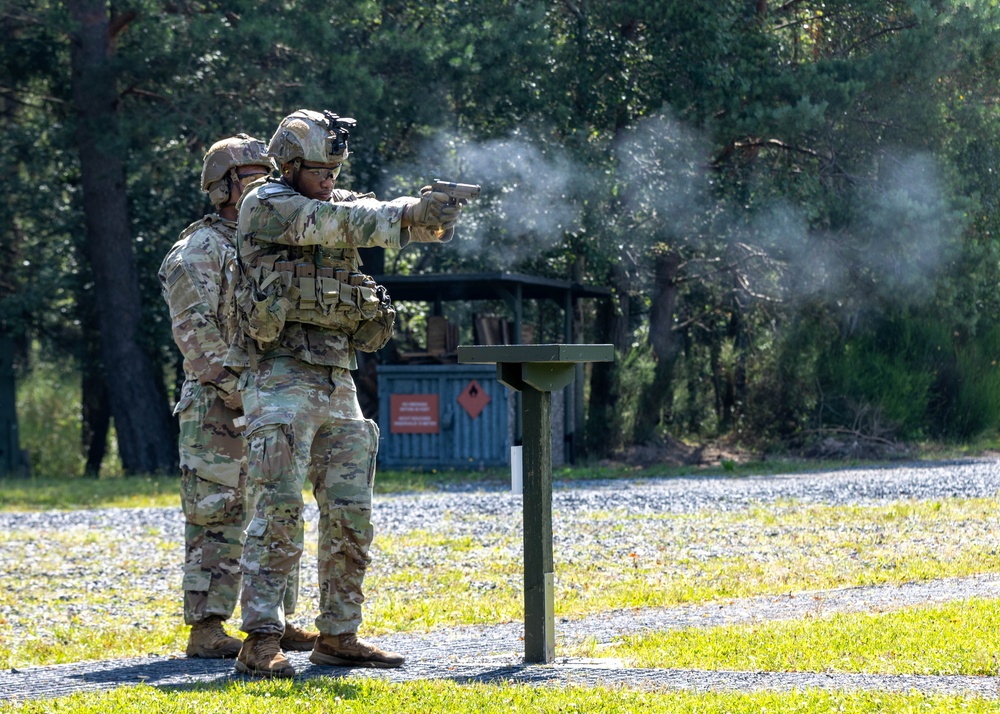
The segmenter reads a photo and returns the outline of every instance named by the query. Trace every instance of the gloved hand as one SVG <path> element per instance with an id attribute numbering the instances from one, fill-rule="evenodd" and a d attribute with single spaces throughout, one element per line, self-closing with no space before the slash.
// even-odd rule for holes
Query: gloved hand
<path id="1" fill-rule="evenodd" d="M 411 204 L 406 210 L 409 227 L 441 229 L 453 229 L 461 213 L 462 207 L 458 205 L 450 205 L 448 195 L 441 192 L 433 192 L 430 186 L 426 186 L 421 189 L 419 202 Z"/>

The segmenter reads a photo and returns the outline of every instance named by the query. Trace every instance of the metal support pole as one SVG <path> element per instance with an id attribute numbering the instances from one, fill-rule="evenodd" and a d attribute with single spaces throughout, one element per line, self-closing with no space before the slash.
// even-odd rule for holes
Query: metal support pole
<path id="1" fill-rule="evenodd" d="M 551 392 L 525 387 L 522 392 L 523 404 L 522 411 L 524 427 L 523 454 L 523 497 L 524 585 L 525 661 L 531 663 L 547 663 L 553 661 L 555 649 L 554 614 L 554 577 L 552 535 L 552 463 L 551 440 Z"/>
<path id="2" fill-rule="evenodd" d="M 496 363 L 498 381 L 521 395 L 522 438 L 524 583 L 525 661 L 529 663 L 548 663 L 553 661 L 555 649 L 553 544 L 552 539 L 552 486 L 551 393 L 573 383 L 580 362 L 614 360 L 613 345 L 555 345 L 458 346 L 458 356 L 461 363 Z"/>

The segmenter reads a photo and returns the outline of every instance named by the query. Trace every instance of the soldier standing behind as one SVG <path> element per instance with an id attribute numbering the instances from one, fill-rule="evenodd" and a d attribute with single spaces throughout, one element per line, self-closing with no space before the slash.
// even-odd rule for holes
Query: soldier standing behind
<path id="1" fill-rule="evenodd" d="M 237 388 L 237 376 L 223 365 L 230 338 L 226 304 L 232 276 L 237 215 L 235 205 L 245 185 L 271 173 L 263 142 L 242 134 L 215 143 L 205 155 L 201 185 L 218 211 L 188 226 L 163 261 L 158 275 L 170 313 L 174 340 L 183 355 L 185 380 L 174 413 L 179 416 L 182 508 L 185 516 L 184 619 L 191 629 L 186 651 L 188 657 L 221 658 L 236 656 L 243 642 L 227 634 L 222 623 L 233 614 L 241 586 L 239 563 L 247 518 L 246 471 L 246 443 L 233 421 L 242 415 L 242 405 Z M 286 649 L 310 650 L 317 636 L 290 625 L 281 642 Z M 298 590 L 298 569 L 289 574 L 291 582 L 286 592 L 285 609 L 293 613 Z"/>
<path id="2" fill-rule="evenodd" d="M 271 140 L 267 153 L 281 173 L 280 180 L 268 179 L 248 186 L 239 206 L 236 296 L 238 326 L 226 364 L 244 370 L 239 387 L 246 413 L 249 460 L 248 486 L 257 498 L 243 553 L 242 628 L 248 635 L 235 663 L 237 671 L 272 677 L 291 677 L 296 672 L 277 646 L 285 616 L 281 604 L 285 577 L 299 561 L 303 548 L 302 488 L 308 477 L 320 509 L 318 558 L 320 594 L 319 637 L 309 658 L 313 664 L 364 667 L 399 667 L 405 659 L 356 638 L 362 618 L 363 580 L 370 561 L 372 491 L 379 434 L 376 424 L 362 415 L 350 370 L 355 367 L 355 350 L 376 351 L 390 339 L 395 314 L 386 291 L 360 272 L 357 248 L 375 246 L 398 248 L 411 241 L 440 242 L 450 239 L 461 208 L 448 205 L 448 196 L 425 189 L 420 196 L 381 202 L 372 196 L 333 188 L 347 151 L 348 132 L 356 122 L 331 113 L 300 110 L 284 118 Z"/>

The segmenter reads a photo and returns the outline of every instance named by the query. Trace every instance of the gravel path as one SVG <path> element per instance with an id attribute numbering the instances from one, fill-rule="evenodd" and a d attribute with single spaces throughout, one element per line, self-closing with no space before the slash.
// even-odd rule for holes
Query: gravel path
<path id="1" fill-rule="evenodd" d="M 796 504 L 867 505 L 905 500 L 938 501 L 944 498 L 994 497 L 1000 490 L 1000 463 L 988 459 L 742 478 L 703 477 L 557 484 L 553 500 L 555 548 L 560 552 L 593 547 L 589 529 L 573 527 L 583 517 L 592 531 L 595 513 L 680 514 L 735 512 L 764 505 Z M 618 685 L 651 689 L 777 691 L 808 688 L 908 692 L 960 693 L 992 698 L 1000 696 L 997 678 L 952 676 L 893 676 L 787 672 L 724 672 L 626 668 L 614 660 L 559 659 L 551 665 L 524 665 L 521 622 L 448 629 L 422 634 L 399 634 L 370 639 L 408 655 L 407 665 L 399 670 L 353 673 L 399 681 L 434 677 L 466 681 L 513 681 L 536 684 Z M 1000 598 L 999 574 L 900 585 L 830 590 L 668 608 L 609 612 L 579 620 L 561 620 L 556 624 L 557 650 L 588 641 L 605 644 L 624 634 L 862 611 L 877 611 L 977 597 Z M 235 679 L 231 662 L 189 660 L 172 656 L 152 656 L 144 658 L 27 668 L 0 673 L 0 701 L 53 696 L 84 690 L 101 690 L 139 682 L 170 687 Z M 519 526 L 521 501 L 503 490 L 379 496 L 376 505 L 378 533 L 398 535 L 438 523 L 476 539 L 507 533 Z M 175 508 L 0 514 L 0 535 L 27 531 L 50 535 L 80 529 L 112 532 L 129 546 L 129 556 L 142 561 L 141 547 L 163 550 L 164 543 L 180 543 L 182 522 Z M 114 587 L 141 587 L 153 591 L 175 586 L 176 572 L 154 568 L 125 576 Z M 25 554 L 5 552 L 7 541 L 0 539 L 0 574 L 7 589 L 19 587 Z M 303 653 L 290 657 L 302 677 L 330 675 L 331 669 L 312 667 Z M 13 629 L 37 620 L 37 613 L 8 610 L 0 613 Z M 600 546 L 608 548 L 607 538 L 625 536 L 607 531 Z M 303 588 L 303 601 L 316 595 Z M 314 508 L 306 517 L 315 521 Z"/>

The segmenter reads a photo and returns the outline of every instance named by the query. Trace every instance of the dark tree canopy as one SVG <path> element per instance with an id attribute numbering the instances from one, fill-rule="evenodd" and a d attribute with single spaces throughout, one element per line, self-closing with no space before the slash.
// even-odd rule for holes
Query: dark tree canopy
<path id="1" fill-rule="evenodd" d="M 171 468 L 175 457 L 168 401 L 176 360 L 154 271 L 181 229 L 208 208 L 197 181 L 203 152 L 216 139 L 242 131 L 267 139 L 282 116 L 301 107 L 329 109 L 359 120 L 342 185 L 387 197 L 410 193 L 437 175 L 484 184 L 484 196 L 466 212 L 458 239 L 446 250 L 413 249 L 374 257 L 389 271 L 515 270 L 613 287 L 614 306 L 575 316 L 581 339 L 614 341 L 620 360 L 593 370 L 591 389 L 592 454 L 669 437 L 731 437 L 744 443 L 802 445 L 813 432 L 846 428 L 871 435 L 963 437 L 1000 426 L 1000 377 L 989 367 L 1000 342 L 997 320 L 1000 22 L 995 3 L 878 0 L 767 2 L 568 1 L 426 2 L 188 1 L 8 0 L 0 8 L 0 160 L 6 179 L 0 245 L 0 328 L 20 344 L 23 371 L 31 347 L 79 372 L 91 471 L 113 422 L 123 465 L 132 474 Z"/>

